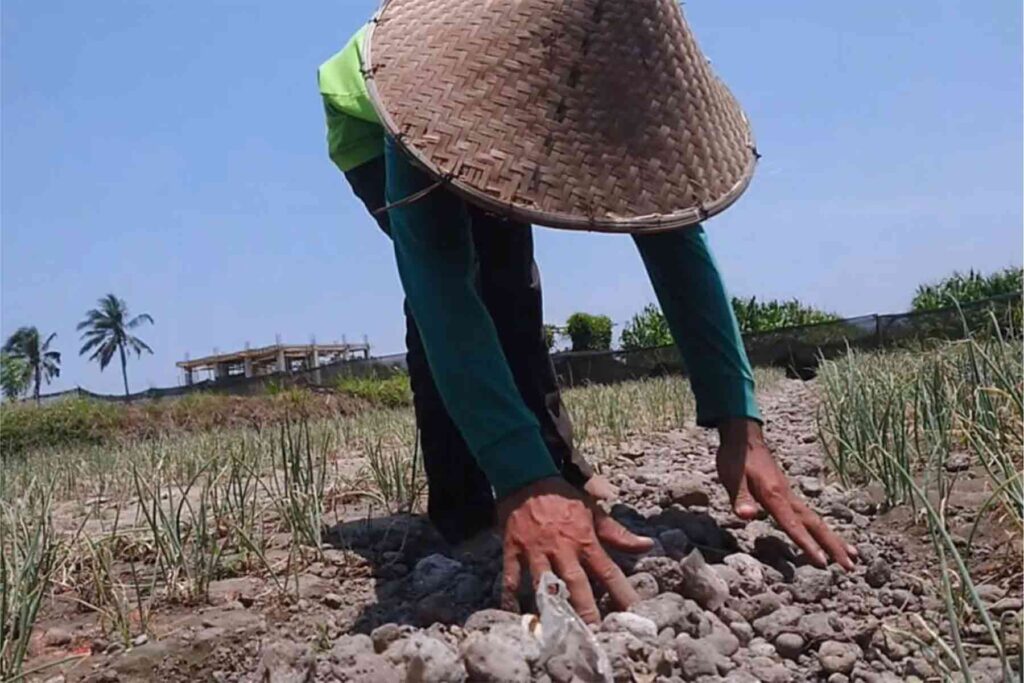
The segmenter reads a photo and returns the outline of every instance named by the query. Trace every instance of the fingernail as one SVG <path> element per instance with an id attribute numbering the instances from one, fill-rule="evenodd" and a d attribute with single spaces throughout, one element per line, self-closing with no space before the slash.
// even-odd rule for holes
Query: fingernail
<path id="1" fill-rule="evenodd" d="M 827 566 L 828 562 L 828 556 L 823 552 L 816 554 L 818 563 L 822 566 Z"/>

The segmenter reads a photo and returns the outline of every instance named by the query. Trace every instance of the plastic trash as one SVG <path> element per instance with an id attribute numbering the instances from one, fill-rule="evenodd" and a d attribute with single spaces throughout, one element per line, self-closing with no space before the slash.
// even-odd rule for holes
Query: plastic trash
<path id="1" fill-rule="evenodd" d="M 564 582 L 550 572 L 543 572 L 536 593 L 536 601 L 540 616 L 541 663 L 555 656 L 564 656 L 572 663 L 576 680 L 586 683 L 613 683 L 612 669 L 607 655 L 585 622 L 579 617 L 568 600 L 568 592 Z"/>

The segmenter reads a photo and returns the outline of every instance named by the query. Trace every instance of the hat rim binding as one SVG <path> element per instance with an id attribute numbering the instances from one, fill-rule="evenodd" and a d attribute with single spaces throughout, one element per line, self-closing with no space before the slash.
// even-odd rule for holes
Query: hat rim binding
<path id="1" fill-rule="evenodd" d="M 747 129 L 746 146 L 750 152 L 741 177 L 730 189 L 712 202 L 668 214 L 652 214 L 618 218 L 603 218 L 589 217 L 574 213 L 544 211 L 498 200 L 493 196 L 458 178 L 456 169 L 455 175 L 441 169 L 424 153 L 406 142 L 406 136 L 399 132 L 397 125 L 381 98 L 374 76 L 373 49 L 373 34 L 391 0 L 385 0 L 368 25 L 363 44 L 363 67 L 366 86 L 370 100 L 386 132 L 412 160 L 436 180 L 469 202 L 487 211 L 534 225 L 558 229 L 619 234 L 647 234 L 668 231 L 698 225 L 705 220 L 723 212 L 735 203 L 750 185 L 760 155 L 757 151 L 751 126 L 745 112 L 739 108 Z M 718 78 L 720 86 L 735 100 L 727 85 Z"/>

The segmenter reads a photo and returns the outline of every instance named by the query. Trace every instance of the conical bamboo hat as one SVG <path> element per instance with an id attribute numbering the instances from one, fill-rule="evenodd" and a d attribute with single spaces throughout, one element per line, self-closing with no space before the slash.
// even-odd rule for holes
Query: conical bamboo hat
<path id="1" fill-rule="evenodd" d="M 430 173 L 449 182 L 453 189 L 481 207 L 528 222 L 562 228 L 617 232 L 649 232 L 694 224 L 729 207 L 743 192 L 751 179 L 757 156 L 748 120 L 727 87 L 713 74 L 675 0 L 388 0 L 376 16 L 367 35 L 363 55 L 370 95 L 386 129 Z"/>

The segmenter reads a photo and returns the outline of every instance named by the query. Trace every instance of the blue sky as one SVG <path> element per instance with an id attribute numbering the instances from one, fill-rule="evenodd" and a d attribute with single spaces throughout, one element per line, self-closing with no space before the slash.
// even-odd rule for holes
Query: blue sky
<path id="1" fill-rule="evenodd" d="M 286 3 L 222 0 L 200 2 L 4 0 L 2 4 L 2 154 L 0 209 L 0 331 L 5 336 L 26 323 L 56 334 L 64 371 L 50 389 L 80 386 L 116 393 L 120 381 L 116 367 L 103 372 L 79 356 L 75 325 L 100 296 L 112 291 L 157 322 L 140 333 L 156 352 L 129 366 L 132 390 L 178 383 L 175 360 L 282 338 L 300 343 L 367 336 L 379 354 L 404 350 L 401 296 L 390 249 L 327 158 L 315 71 L 372 12 L 376 0 Z M 764 157 L 750 189 L 737 205 L 706 226 L 732 293 L 800 299 L 845 315 L 903 310 L 917 284 L 963 268 L 993 269 L 1022 263 L 1021 3 L 1016 0 L 939 0 L 828 2 L 693 0 L 685 10 L 706 53 L 749 112 Z M 537 229 L 537 255 L 544 277 L 547 320 L 559 323 L 575 310 L 604 313 L 621 323 L 654 297 L 629 238 Z"/>

